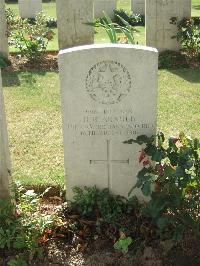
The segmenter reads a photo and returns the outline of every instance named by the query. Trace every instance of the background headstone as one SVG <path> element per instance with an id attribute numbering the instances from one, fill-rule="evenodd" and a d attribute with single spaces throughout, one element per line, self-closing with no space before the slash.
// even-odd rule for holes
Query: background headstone
<path id="1" fill-rule="evenodd" d="M 5 11 L 5 2 L 4 0 L 0 0 L 0 52 L 4 54 L 6 56 L 8 56 L 8 46 L 7 29 L 7 25 Z"/>
<path id="2" fill-rule="evenodd" d="M 115 17 L 114 16 L 114 14 L 113 10 L 117 9 L 117 0 L 94 0 L 94 17 L 97 18 L 102 17 L 104 15 L 103 12 L 104 10 L 106 14 L 111 18 Z"/>
<path id="3" fill-rule="evenodd" d="M 100 188 L 104 188 L 109 187 L 111 192 L 127 196 L 129 191 L 136 182 L 136 176 L 141 166 L 138 161 L 140 146 L 136 144 L 133 145 L 123 144 L 125 140 L 135 138 L 139 135 L 144 134 L 150 136 L 156 133 L 157 91 L 157 81 L 158 57 L 156 49 L 140 46 L 113 44 L 105 45 L 92 45 L 73 48 L 60 51 L 59 58 L 59 63 L 61 86 L 61 93 L 65 158 L 65 167 L 67 194 L 67 198 L 72 198 L 72 187 L 77 186 L 91 186 L 95 185 Z"/>
<path id="4" fill-rule="evenodd" d="M 19 13 L 22 19 L 23 18 L 33 18 L 39 13 L 42 11 L 42 0 L 18 0 L 19 8 Z"/>
<path id="5" fill-rule="evenodd" d="M 191 17 L 192 7 L 192 0 L 184 0 L 184 4 L 183 9 L 184 7 L 183 15 L 184 17 L 189 18 Z"/>
<path id="6" fill-rule="evenodd" d="M 131 0 L 131 10 L 132 10 L 134 14 L 140 14 L 144 15 L 145 13 L 145 0 Z"/>
<path id="7" fill-rule="evenodd" d="M 93 23 L 93 0 L 57 0 L 56 3 L 57 14 L 58 32 L 58 36 L 59 48 L 62 49 L 79 45 L 90 44 L 94 43 L 94 30 L 92 26 L 86 23 Z"/>
<path id="8" fill-rule="evenodd" d="M 172 50 L 176 51 L 179 50 L 179 44 L 176 38 L 171 37 L 176 36 L 177 32 L 177 25 L 172 24 L 170 20 L 175 17 L 180 21 L 183 17 L 183 12 L 184 0 L 146 0 L 146 18 L 145 16 L 146 24 L 146 46 L 156 47 L 160 51 L 168 50 Z"/>
<path id="9" fill-rule="evenodd" d="M 10 172 L 11 174 L 10 157 L 9 153 L 8 142 L 7 131 L 5 114 L 4 105 L 1 76 L 1 69 L 0 71 L 0 199 L 5 199 L 9 197 L 10 195 L 9 185 L 11 181 L 11 177 Z"/>

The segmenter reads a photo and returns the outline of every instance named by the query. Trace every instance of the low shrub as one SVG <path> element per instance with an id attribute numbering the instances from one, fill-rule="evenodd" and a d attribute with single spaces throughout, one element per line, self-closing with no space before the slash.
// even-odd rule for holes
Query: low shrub
<path id="1" fill-rule="evenodd" d="M 8 43 L 12 46 L 13 46 L 19 50 L 20 55 L 25 57 L 28 61 L 37 61 L 41 59 L 45 52 L 47 48 L 48 42 L 53 39 L 53 35 L 54 35 L 53 31 L 49 28 L 47 27 L 46 22 L 46 17 L 42 14 L 44 13 L 39 13 L 34 20 L 30 24 L 30 20 L 24 19 L 19 18 L 16 25 L 14 30 L 12 32 L 11 37 L 11 41 Z"/>
<path id="2" fill-rule="evenodd" d="M 17 20 L 13 11 L 9 8 L 7 10 L 6 8 L 6 13 L 7 29 L 7 33 L 8 37 L 10 36 L 12 31 L 15 27 Z"/>
<path id="3" fill-rule="evenodd" d="M 46 18 L 47 27 L 52 28 L 57 28 L 57 21 L 54 17 L 50 17 L 50 16 Z"/>
<path id="4" fill-rule="evenodd" d="M 176 24 L 178 29 L 178 32 L 176 36 L 175 36 L 180 43 L 183 50 L 184 50 L 190 54 L 199 55 L 200 53 L 200 24 L 195 24 L 193 19 L 188 19 L 184 18 L 184 19 L 180 21 L 175 20 L 174 19 L 172 23 Z"/>
<path id="5" fill-rule="evenodd" d="M 126 199 L 120 196 L 116 196 L 111 194 L 108 189 L 99 190 L 96 186 L 93 187 L 86 187 L 82 188 L 76 187 L 73 190 L 74 194 L 74 198 L 73 199 L 70 203 L 71 208 L 77 212 L 85 217 L 96 218 L 96 216 L 102 217 L 104 221 L 114 224 L 118 223 L 119 219 L 126 213 L 131 210 L 128 208 L 127 201 Z"/>
<path id="6" fill-rule="evenodd" d="M 53 222 L 52 217 L 47 215 L 45 216 L 35 215 L 39 208 L 40 197 L 31 190 L 26 191 L 21 185 L 15 185 L 15 183 L 12 187 L 14 197 L 10 200 L 0 200 L 0 251 L 8 251 L 12 252 L 12 259 L 8 263 L 8 265 L 30 265 L 29 263 L 35 255 L 39 255 L 42 251 L 40 245 L 40 241 L 45 231 Z"/>
<path id="7" fill-rule="evenodd" d="M 49 16 L 45 18 L 46 22 L 46 26 L 49 28 L 56 28 L 57 26 L 57 20 L 53 17 L 52 17 Z M 36 23 L 36 18 L 28 18 L 27 21 L 29 24 L 35 25 Z"/>
<path id="8" fill-rule="evenodd" d="M 135 140 L 126 141 L 127 144 L 135 143 L 146 146 L 141 152 L 139 160 L 144 166 L 137 176 L 137 182 L 130 192 L 131 193 L 136 187 L 141 189 L 143 194 L 150 197 L 150 199 L 143 211 L 143 214 L 152 218 L 153 223 L 157 226 L 157 232 L 161 237 L 172 238 L 175 240 L 179 240 L 187 230 L 191 230 L 196 234 L 200 234 L 200 219 L 199 215 L 200 205 L 200 143 L 198 139 L 194 139 L 186 136 L 182 133 L 177 137 L 172 137 L 168 139 L 168 146 L 164 144 L 165 138 L 162 132 L 155 137 L 140 136 Z M 152 185 L 155 188 L 152 190 Z"/>

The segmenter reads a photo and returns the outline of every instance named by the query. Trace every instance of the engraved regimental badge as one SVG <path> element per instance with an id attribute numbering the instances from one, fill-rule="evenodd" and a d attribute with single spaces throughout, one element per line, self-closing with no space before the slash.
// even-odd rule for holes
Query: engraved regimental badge
<path id="1" fill-rule="evenodd" d="M 92 99 L 102 104 L 114 104 L 119 102 L 123 100 L 127 96 L 130 91 L 131 87 L 131 78 L 129 73 L 127 69 L 120 63 L 113 61 L 107 60 L 109 61 L 103 61 L 96 64 L 90 69 L 86 78 L 86 89 Z"/>

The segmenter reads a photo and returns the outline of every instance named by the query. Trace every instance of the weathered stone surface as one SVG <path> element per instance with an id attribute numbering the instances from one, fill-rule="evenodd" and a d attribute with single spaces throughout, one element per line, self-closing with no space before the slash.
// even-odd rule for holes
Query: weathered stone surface
<path id="1" fill-rule="evenodd" d="M 122 142 L 128 139 L 135 138 L 139 135 L 144 134 L 151 136 L 156 133 L 157 89 L 157 64 L 158 58 L 156 49 L 146 47 L 129 45 L 109 44 L 111 45 L 92 45 L 73 48 L 64 50 L 59 53 L 59 61 L 61 88 L 61 93 L 65 158 L 65 166 L 67 193 L 67 198 L 72 198 L 72 187 L 77 186 L 96 186 L 102 188 L 108 187 L 114 193 L 127 196 L 130 189 L 136 182 L 136 176 L 141 166 L 139 165 L 138 158 L 141 147 L 136 144 L 132 145 L 125 144 Z M 140 191 L 136 193 L 140 195 Z"/>
<path id="2" fill-rule="evenodd" d="M 191 1 L 193 0 L 183 0 L 184 1 L 184 5 L 183 8 L 184 8 L 183 12 L 183 16 L 187 18 L 190 18 L 191 17 L 192 5 Z"/>
<path id="3" fill-rule="evenodd" d="M 94 31 L 92 26 L 87 24 L 93 22 L 93 0 L 57 0 L 56 2 L 58 26 L 58 36 L 59 48 L 62 49 L 79 45 L 90 44 L 94 43 Z"/>
<path id="4" fill-rule="evenodd" d="M 33 18 L 39 13 L 42 11 L 42 0 L 18 0 L 19 6 L 19 12 L 21 17 L 24 18 Z"/>
<path id="5" fill-rule="evenodd" d="M 94 17 L 97 18 L 102 17 L 104 15 L 103 12 L 104 11 L 108 16 L 112 18 L 114 15 L 114 14 L 113 10 L 117 9 L 117 0 L 94 0 Z"/>
<path id="6" fill-rule="evenodd" d="M 131 0 L 131 10 L 136 14 L 140 14 L 144 15 L 145 13 L 145 0 Z"/>
<path id="7" fill-rule="evenodd" d="M 0 52 L 7 56 L 8 56 L 8 45 L 7 30 L 7 26 L 5 12 L 5 2 L 4 0 L 0 0 Z"/>
<path id="8" fill-rule="evenodd" d="M 9 186 L 11 179 L 10 170 L 11 172 L 10 159 L 8 144 L 8 141 L 6 123 L 5 113 L 4 108 L 3 93 L 2 89 L 1 70 L 0 72 L 0 199 L 4 199 L 8 198 L 10 194 L 9 187 Z"/>
<path id="9" fill-rule="evenodd" d="M 171 18 L 176 18 L 180 21 L 183 17 L 183 12 L 184 0 L 146 0 L 146 46 L 156 47 L 159 51 L 170 50 L 175 50 L 175 51 L 179 50 L 179 44 L 176 38 L 171 38 L 177 34 L 177 26 L 171 23 Z"/>

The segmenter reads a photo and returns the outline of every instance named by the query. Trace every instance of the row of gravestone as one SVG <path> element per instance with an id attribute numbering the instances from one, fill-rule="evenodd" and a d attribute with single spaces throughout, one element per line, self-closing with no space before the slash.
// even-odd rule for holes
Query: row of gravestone
<path id="1" fill-rule="evenodd" d="M 136 182 L 136 175 L 140 168 L 138 160 L 138 156 L 140 147 L 136 144 L 130 145 L 123 144 L 124 141 L 142 134 L 150 136 L 156 133 L 157 93 L 158 54 L 156 48 L 116 44 L 109 44 L 105 45 L 92 45 L 75 47 L 60 51 L 59 56 L 59 68 L 61 87 L 61 93 L 65 162 L 65 169 L 67 193 L 67 197 L 72 198 L 72 186 L 89 186 L 96 185 L 101 188 L 107 187 L 114 193 L 127 196 L 130 189 Z M 70 37 L 74 36 L 74 43 L 79 37 L 80 30 L 79 26 L 90 13 L 89 4 L 93 0 L 59 0 L 58 11 L 58 20 L 63 21 L 63 27 Z M 0 199 L 9 196 L 10 164 L 1 79 L 0 82 Z M 168 18 L 182 8 L 180 0 L 146 0 L 146 5 L 150 4 L 146 15 L 152 17 L 153 26 L 163 23 L 163 31 L 168 25 Z M 140 191 L 135 191 L 135 194 L 141 196 Z M 157 35 L 162 36 L 163 32 Z M 64 24 L 67 19 L 67 25 Z"/>
<path id="2" fill-rule="evenodd" d="M 177 20 L 181 20 L 185 15 L 186 11 L 186 0 L 146 0 L 146 12 L 145 16 L 146 22 L 146 46 L 156 47 L 159 51 L 170 50 L 179 50 L 179 46 L 178 42 L 176 38 L 172 38 L 177 34 L 177 25 L 171 23 L 171 18 L 177 18 Z M 57 0 L 57 11 L 58 33 L 59 48 L 62 49 L 69 47 L 72 47 L 77 45 L 90 44 L 94 43 L 94 33 L 93 28 L 89 25 L 93 18 L 93 5 L 92 7 L 93 0 Z M 189 12 L 191 12 L 191 0 L 190 1 L 190 6 L 188 5 Z"/>
<path id="3" fill-rule="evenodd" d="M 36 14 L 42 11 L 42 0 L 19 0 L 19 12 L 21 17 L 24 18 L 31 18 L 35 17 Z M 108 15 L 112 15 L 113 14 L 113 10 L 117 8 L 117 0 L 93 0 L 94 4 L 94 16 L 95 18 L 100 17 L 103 15 L 102 11 L 104 10 Z"/>
<path id="4" fill-rule="evenodd" d="M 179 45 L 176 39 L 171 37 L 177 34 L 177 26 L 171 23 L 170 20 L 173 16 L 181 20 L 187 13 L 187 15 L 191 14 L 191 0 L 146 0 L 146 46 L 156 47 L 159 51 L 168 50 L 179 50 Z M 89 25 L 93 19 L 93 0 L 57 0 L 56 7 L 57 5 L 58 34 L 59 49 L 62 49 L 79 45 L 94 43 L 94 29 Z M 4 0 L 0 0 L 0 51 L 8 55 L 8 42 L 6 34 L 6 20 L 4 12 L 5 10 L 5 5 Z M 33 0 L 21 0 L 21 5 L 26 3 Z M 41 3 L 41 0 L 34 0 L 35 3 Z M 38 8 L 32 8 L 32 10 L 36 10 Z M 111 0 L 105 0 L 108 2 Z"/>
<path id="5" fill-rule="evenodd" d="M 23 18 L 30 18 L 35 17 L 36 14 L 42 11 L 42 0 L 19 0 L 19 6 L 20 16 Z M 115 9 L 117 9 L 117 0 L 94 0 L 94 17 L 101 17 L 102 15 L 102 10 L 103 10 L 110 16 L 112 16 L 114 8 Z M 138 14 L 144 14 L 145 12 L 145 0 L 130 0 L 131 10 Z"/>
<path id="6" fill-rule="evenodd" d="M 20 16 L 23 18 L 29 18 L 33 17 L 38 13 L 42 11 L 42 0 L 19 0 L 19 6 Z M 118 8 L 117 7 L 117 0 L 94 0 L 94 17 L 101 17 L 102 15 L 102 10 L 103 10 L 110 16 L 114 15 L 113 14 L 113 10 Z M 131 7 L 131 11 L 132 9 L 134 13 L 144 15 L 145 13 L 145 0 L 131 0 L 130 3 Z M 184 4 L 184 16 L 186 17 L 190 17 L 191 15 L 191 0 L 182 0 Z"/>

